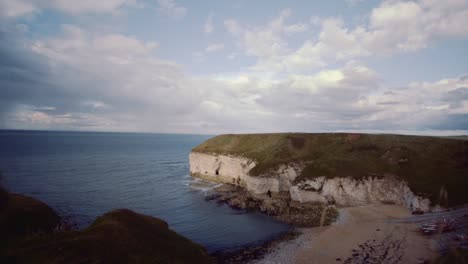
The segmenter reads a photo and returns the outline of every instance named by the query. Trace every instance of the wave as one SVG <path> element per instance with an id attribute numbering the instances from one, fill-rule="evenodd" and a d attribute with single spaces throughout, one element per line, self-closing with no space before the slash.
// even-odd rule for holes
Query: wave
<path id="1" fill-rule="evenodd" d="M 208 193 L 214 189 L 222 185 L 223 184 L 217 183 L 215 183 L 201 179 L 197 178 L 191 178 L 187 184 L 192 190 L 199 191 L 206 195 Z"/>

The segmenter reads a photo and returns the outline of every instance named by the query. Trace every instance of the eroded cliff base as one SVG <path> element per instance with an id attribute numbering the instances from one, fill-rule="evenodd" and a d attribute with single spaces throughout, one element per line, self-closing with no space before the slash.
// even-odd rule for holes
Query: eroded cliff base
<path id="1" fill-rule="evenodd" d="M 334 222 L 338 216 L 338 211 L 334 205 L 328 205 L 320 203 L 300 203 L 296 201 L 292 201 L 288 192 L 282 192 L 276 193 L 272 192 L 265 194 L 255 194 L 248 191 L 241 187 L 228 184 L 223 184 L 213 190 L 213 193 L 208 195 L 205 199 L 209 201 L 215 201 L 221 204 L 226 204 L 235 209 L 246 210 L 256 210 L 272 216 L 278 220 L 298 227 L 311 227 L 328 225 Z"/>

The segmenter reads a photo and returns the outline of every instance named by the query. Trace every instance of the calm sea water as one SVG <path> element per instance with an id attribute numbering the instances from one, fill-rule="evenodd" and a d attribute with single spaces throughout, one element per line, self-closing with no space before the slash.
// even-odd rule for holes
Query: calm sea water
<path id="1" fill-rule="evenodd" d="M 118 208 L 127 208 L 146 214 L 161 218 L 168 222 L 171 228 L 191 239 L 206 246 L 209 251 L 231 249 L 268 239 L 290 228 L 260 213 L 249 213 L 233 210 L 228 207 L 205 201 L 204 197 L 214 184 L 193 180 L 189 175 L 188 154 L 192 148 L 211 136 L 124 133 L 63 132 L 35 131 L 0 131 L 0 170 L 3 175 L 3 183 L 10 191 L 29 195 L 45 202 L 63 215 L 69 217 L 82 228 L 87 226 L 98 216 L 110 210 Z"/>

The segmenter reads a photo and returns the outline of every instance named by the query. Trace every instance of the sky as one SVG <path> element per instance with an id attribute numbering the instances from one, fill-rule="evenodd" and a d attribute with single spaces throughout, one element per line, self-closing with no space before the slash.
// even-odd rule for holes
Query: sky
<path id="1" fill-rule="evenodd" d="M 274 132 L 335 132 L 340 131 L 440 135 L 468 135 L 468 0 L 417 0 L 413 1 L 337 0 L 324 1 L 220 0 L 183 1 L 179 0 L 0 0 L 0 129 L 18 129 L 181 133 L 208 134 Z"/>

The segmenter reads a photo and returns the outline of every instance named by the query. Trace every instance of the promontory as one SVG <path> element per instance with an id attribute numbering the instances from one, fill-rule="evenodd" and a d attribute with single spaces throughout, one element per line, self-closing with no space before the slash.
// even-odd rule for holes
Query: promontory
<path id="1" fill-rule="evenodd" d="M 468 185 L 468 139 L 461 137 L 439 137 L 375 134 L 333 133 L 278 133 L 276 134 L 232 134 L 216 136 L 193 148 L 189 156 L 190 162 L 190 174 L 194 177 L 210 181 L 228 184 L 238 195 L 229 194 L 226 199 L 231 205 L 243 208 L 256 208 L 292 223 L 311 226 L 320 224 L 318 219 L 300 217 L 306 215 L 306 210 L 317 212 L 329 208 L 330 214 L 324 217 L 332 219 L 335 215 L 330 208 L 376 204 L 391 204 L 402 205 L 414 212 L 427 212 L 438 208 L 465 204 L 468 200 L 466 189 Z"/>

